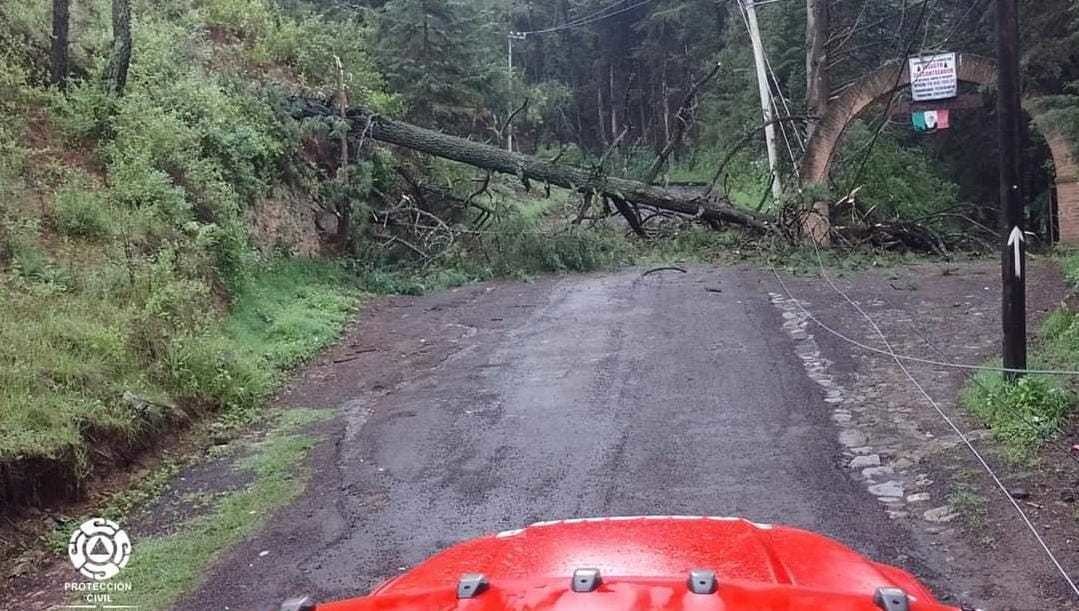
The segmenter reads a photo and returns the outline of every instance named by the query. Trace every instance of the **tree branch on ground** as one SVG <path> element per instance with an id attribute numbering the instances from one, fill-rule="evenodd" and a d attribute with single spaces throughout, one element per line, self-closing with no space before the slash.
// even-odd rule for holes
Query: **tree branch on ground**
<path id="1" fill-rule="evenodd" d="M 609 197 L 618 211 L 628 223 L 635 234 L 642 238 L 646 238 L 649 236 L 644 229 L 641 219 L 636 210 L 632 207 L 624 200 L 616 196 Z"/>

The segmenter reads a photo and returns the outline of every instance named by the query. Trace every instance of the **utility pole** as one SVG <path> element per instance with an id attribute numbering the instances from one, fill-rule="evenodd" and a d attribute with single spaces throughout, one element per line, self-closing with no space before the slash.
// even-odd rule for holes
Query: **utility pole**
<path id="1" fill-rule="evenodd" d="M 757 21 L 754 0 L 739 0 L 745 10 L 750 38 L 752 45 L 763 117 L 769 167 L 772 179 L 771 186 L 774 200 L 778 202 L 782 193 L 777 166 L 777 156 L 775 126 L 772 122 L 773 118 L 771 92 L 767 72 L 763 46 Z"/>
<path id="2" fill-rule="evenodd" d="M 997 0 L 998 38 L 998 97 L 997 102 L 1000 194 L 1004 232 L 1008 236 L 1002 252 L 1002 284 L 1003 364 L 1005 369 L 1027 369 L 1026 331 L 1026 318 L 1024 212 L 1024 197 L 1020 184 L 1021 117 L 1020 96 L 1018 16 L 1017 0 Z M 1020 374 L 1006 373 L 1007 379 L 1016 380 Z"/>
<path id="3" fill-rule="evenodd" d="M 513 96 L 512 96 L 514 80 L 513 44 L 515 40 L 525 41 L 528 35 L 520 32 L 509 32 L 507 36 L 508 48 L 508 79 L 507 98 L 508 104 L 505 131 L 506 129 L 506 146 L 508 151 L 513 152 L 513 136 L 512 125 L 508 123 L 513 112 Z"/>

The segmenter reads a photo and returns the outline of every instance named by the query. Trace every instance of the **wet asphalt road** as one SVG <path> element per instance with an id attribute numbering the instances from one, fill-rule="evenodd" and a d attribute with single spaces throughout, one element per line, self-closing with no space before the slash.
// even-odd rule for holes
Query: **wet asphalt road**
<path id="1" fill-rule="evenodd" d="M 764 522 L 779 522 L 821 531 L 881 560 L 895 562 L 903 532 L 886 518 L 875 499 L 837 465 L 840 446 L 821 390 L 808 378 L 768 294 L 775 280 L 760 271 L 696 268 L 685 274 L 662 272 L 643 277 L 640 271 L 473 286 L 442 295 L 385 300 L 367 308 L 343 344 L 306 371 L 282 401 L 294 406 L 338 408 L 341 417 L 318 432 L 327 439 L 312 455 L 314 477 L 307 495 L 274 517 L 261 535 L 232 551 L 180 609 L 266 608 L 293 594 L 308 593 L 326 599 L 356 595 L 457 540 L 545 520 L 572 517 L 653 514 L 737 515 Z"/>

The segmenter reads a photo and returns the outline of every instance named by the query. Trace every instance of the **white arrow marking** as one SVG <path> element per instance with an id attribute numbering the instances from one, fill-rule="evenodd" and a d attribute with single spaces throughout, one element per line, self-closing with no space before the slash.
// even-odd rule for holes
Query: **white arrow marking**
<path id="1" fill-rule="evenodd" d="M 1023 231 L 1016 225 L 1011 232 L 1007 244 L 1008 246 L 1012 246 L 1014 251 L 1014 273 L 1017 278 L 1022 278 L 1022 243 L 1025 239 Z"/>

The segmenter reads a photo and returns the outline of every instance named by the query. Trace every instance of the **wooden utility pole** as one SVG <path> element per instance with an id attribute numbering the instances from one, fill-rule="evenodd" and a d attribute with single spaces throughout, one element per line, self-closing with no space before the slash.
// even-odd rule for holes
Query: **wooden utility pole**
<path id="1" fill-rule="evenodd" d="M 1022 118 L 1020 105 L 1021 85 L 1019 70 L 1018 0 L 997 0 L 998 38 L 998 97 L 997 102 L 1000 194 L 1004 234 L 1008 236 L 1002 250 L 1002 285 L 1003 364 L 1006 369 L 1027 369 L 1026 331 L 1026 318 L 1024 214 L 1024 197 L 1020 183 L 1021 172 L 1020 163 Z M 1007 377 L 1014 380 L 1020 375 L 1008 372 Z"/>
<path id="2" fill-rule="evenodd" d="M 739 0 L 743 5 L 746 15 L 748 28 L 752 45 L 763 117 L 766 143 L 769 166 L 772 179 L 771 186 L 774 199 L 778 202 L 782 192 L 780 184 L 777 165 L 778 161 L 777 155 L 775 127 L 773 120 L 771 93 L 767 72 L 763 45 L 757 21 L 754 0 Z"/>

